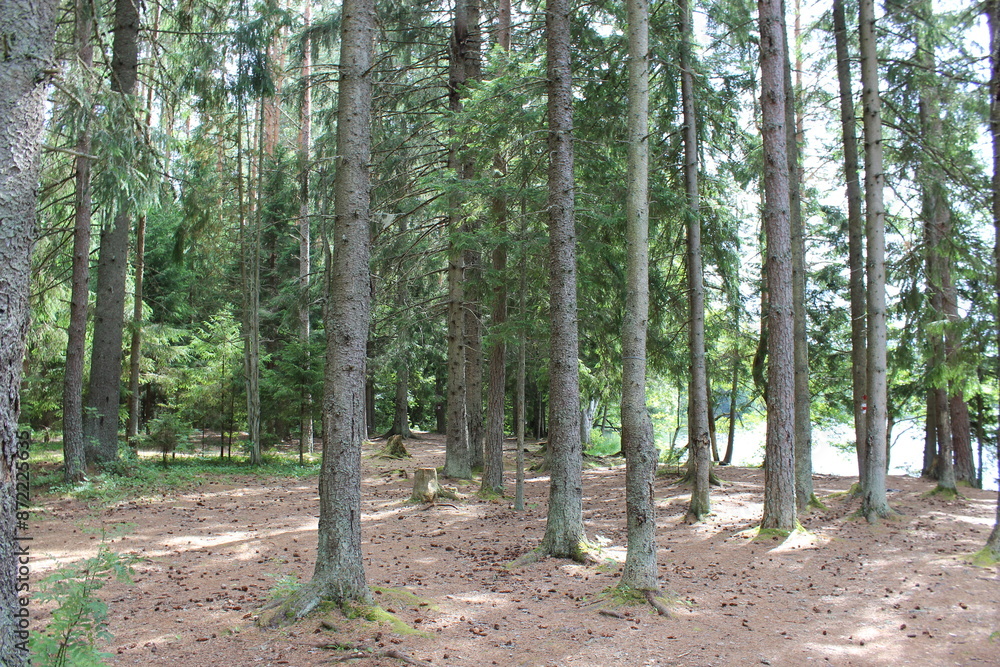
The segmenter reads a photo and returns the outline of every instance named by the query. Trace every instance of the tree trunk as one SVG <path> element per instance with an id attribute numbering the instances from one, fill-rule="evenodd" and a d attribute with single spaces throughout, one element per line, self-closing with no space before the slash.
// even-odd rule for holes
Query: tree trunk
<path id="1" fill-rule="evenodd" d="M 848 260 L 850 275 L 852 390 L 855 438 L 859 467 L 859 479 L 865 478 L 864 465 L 866 458 L 866 414 L 862 406 L 866 400 L 866 320 L 867 298 L 865 290 L 862 206 L 862 200 L 858 172 L 858 158 L 856 134 L 856 121 L 852 88 L 844 0 L 834 0 L 833 10 L 840 103 L 848 213 Z"/>
<path id="2" fill-rule="evenodd" d="M 5 0 L 0 6 L 0 33 L 4 46 L 4 57 L 0 59 L 0 116 L 4 123 L 0 136 L 0 307 L 4 315 L 0 318 L 0 477 L 0 663 L 6 667 L 24 667 L 30 664 L 28 648 L 28 607 L 20 605 L 18 589 L 19 559 L 29 552 L 27 543 L 22 547 L 18 537 L 18 486 L 26 483 L 26 474 L 27 438 L 17 432 L 25 341 L 28 323 L 28 302 L 31 251 L 36 232 L 36 209 L 39 173 L 39 154 L 45 117 L 45 88 L 52 62 L 55 1 Z"/>
<path id="3" fill-rule="evenodd" d="M 489 351 L 486 425 L 484 439 L 484 457 L 481 489 L 488 493 L 504 494 L 503 466 L 504 416 L 506 381 L 506 342 L 502 332 L 507 320 L 507 292 L 505 278 L 507 263 L 507 245 L 504 239 L 494 248 L 492 256 L 492 267 L 498 278 L 493 291 L 494 302 L 491 325 L 496 333 Z M 497 31 L 497 41 L 504 51 L 510 50 L 511 11 L 510 0 L 500 0 L 498 8 Z M 508 232 L 507 201 L 503 194 L 497 194 L 492 201 L 492 207 L 499 236 L 503 239 Z M 506 157 L 502 152 L 498 152 L 493 163 L 499 183 L 507 175 Z"/>
<path id="4" fill-rule="evenodd" d="M 481 314 L 479 306 L 480 300 L 478 295 L 481 285 L 480 252 L 466 251 L 466 297 L 464 330 L 466 341 L 466 415 L 468 426 L 469 450 L 469 465 L 471 469 L 482 469 L 484 453 L 483 382 L 482 328 L 480 322 Z"/>
<path id="5" fill-rule="evenodd" d="M 134 448 L 138 446 L 138 438 L 140 415 L 140 374 L 142 331 L 142 304 L 146 215 L 141 215 L 137 225 L 134 264 L 134 289 L 133 316 L 130 348 L 129 371 L 129 408 L 126 432 L 126 441 Z"/>
<path id="6" fill-rule="evenodd" d="M 995 265 L 995 284 L 998 308 L 1000 310 L 1000 0 L 987 0 L 986 7 L 990 36 L 990 131 L 992 143 L 993 170 L 992 179 L 992 211 L 995 233 L 994 261 Z M 986 548 L 994 558 L 1000 559 L 1000 493 L 998 493 L 997 509 L 995 524 L 986 544 Z M 996 454 L 998 474 L 1000 480 L 1000 431 L 998 431 Z M 1000 323 L 998 321 L 997 338 L 1000 344 Z"/>
<path id="7" fill-rule="evenodd" d="M 736 421 L 738 413 L 737 408 L 737 395 L 739 388 L 739 380 L 740 360 L 738 343 L 734 342 L 733 347 L 733 363 L 732 380 L 730 390 L 730 405 L 726 452 L 720 465 L 731 465 L 734 453 L 734 446 L 736 426 Z M 734 332 L 739 332 L 739 308 L 737 308 L 734 324 Z"/>
<path id="8" fill-rule="evenodd" d="M 647 0 L 629 0 L 627 4 L 628 20 L 628 105 L 627 128 L 628 163 L 626 213 L 627 218 L 626 241 L 626 298 L 622 337 L 623 370 L 621 411 L 622 417 L 622 450 L 626 458 L 626 514 L 628 539 L 626 560 L 619 586 L 630 590 L 657 591 L 659 586 L 656 556 L 656 523 L 654 493 L 654 481 L 657 458 L 651 421 L 646 405 L 646 343 L 649 303 L 648 250 L 649 74 L 648 46 L 649 10 Z"/>
<path id="9" fill-rule="evenodd" d="M 370 311 L 370 175 L 373 41 L 375 30 L 374 0 L 344 0 L 341 31 L 340 79 L 338 88 L 337 135 L 333 256 L 327 272 L 328 305 L 325 310 L 326 354 L 323 403 L 323 453 L 320 483 L 320 511 L 316 565 L 312 580 L 288 601 L 274 618 L 283 622 L 300 618 L 324 599 L 336 602 L 369 601 L 371 597 L 365 578 L 361 546 L 361 447 L 366 435 L 365 401 L 366 361 Z"/>
<path id="10" fill-rule="evenodd" d="M 443 474 L 447 477 L 466 479 L 471 478 L 470 444 L 468 423 L 467 346 L 465 307 L 465 282 L 466 258 L 464 250 L 457 246 L 454 234 L 449 241 L 448 287 L 449 291 L 448 314 L 448 373 L 446 453 Z M 463 88 L 468 77 L 466 56 L 469 45 L 470 21 L 465 0 L 455 0 L 453 27 L 449 50 L 449 80 L 448 85 L 451 112 L 461 112 Z M 450 228 L 456 233 L 463 228 L 461 210 L 462 203 L 457 195 L 452 195 Z M 467 178 L 466 167 L 459 157 L 457 148 L 453 148 L 449 156 L 449 165 L 459 179 Z"/>
<path id="11" fill-rule="evenodd" d="M 884 172 L 878 70 L 875 30 L 874 0 L 861 0 L 859 11 L 862 92 L 864 113 L 865 182 L 867 264 L 867 344 L 866 373 L 867 401 L 865 474 L 861 481 L 862 503 L 859 513 L 870 521 L 890 515 L 892 511 L 888 504 L 886 488 L 887 434 L 887 348 L 885 277 L 885 214 L 883 202 Z"/>
<path id="12" fill-rule="evenodd" d="M 925 421 L 925 438 L 923 460 L 922 477 L 936 480 L 939 476 L 938 467 L 939 456 L 938 447 L 937 426 L 938 422 L 937 411 L 936 390 L 930 388 L 927 393 L 927 403 Z"/>
<path id="13" fill-rule="evenodd" d="M 83 386 L 87 316 L 89 301 L 90 256 L 92 208 L 89 155 L 91 151 L 90 116 L 92 109 L 84 109 L 84 122 L 76 147 L 75 208 L 70 310 L 63 392 L 63 430 L 64 478 L 67 483 L 83 481 L 86 466 L 83 430 Z M 76 40 L 79 62 L 85 76 L 89 76 L 93 65 L 93 48 L 91 37 L 93 24 L 92 5 L 84 0 L 76 0 Z"/>
<path id="14" fill-rule="evenodd" d="M 797 510 L 804 510 L 815 499 L 813 491 L 811 439 L 811 397 L 809 385 L 808 334 L 805 302 L 807 269 L 805 261 L 805 238 L 801 199 L 801 173 L 799 165 L 800 137 L 798 117 L 796 113 L 796 100 L 799 92 L 792 86 L 791 65 L 791 51 L 787 38 L 784 20 L 781 25 L 785 33 L 785 56 L 783 60 L 784 70 L 788 170 L 789 176 L 789 206 L 792 280 L 793 333 L 795 426 L 794 465 Z M 795 6 L 796 35 L 798 39 L 800 15 L 798 0 Z"/>
<path id="15" fill-rule="evenodd" d="M 571 3 L 567 0 L 547 0 L 546 7 L 548 148 L 549 154 L 548 178 L 550 318 L 551 323 L 549 387 L 550 415 L 549 431 L 550 485 L 546 530 L 541 551 L 557 557 L 582 558 L 585 538 L 582 511 L 582 454 L 579 433 L 578 323 L 577 316 L 576 269 L 575 198 L 573 173 L 573 101 L 571 71 Z"/>
<path id="16" fill-rule="evenodd" d="M 795 439 L 794 329 L 790 227 L 788 158 L 786 109 L 784 71 L 787 57 L 780 0 L 759 0 L 760 39 L 762 128 L 764 145 L 765 230 L 767 243 L 768 325 L 767 433 L 766 437 L 764 510 L 761 525 L 763 529 L 793 530 L 797 525 L 795 487 L 794 454 Z"/>
<path id="17" fill-rule="evenodd" d="M 680 0 L 681 30 L 680 58 L 684 128 L 684 174 L 687 203 L 687 266 L 689 297 L 689 369 L 690 373 L 688 438 L 689 470 L 693 483 L 686 521 L 697 522 L 710 512 L 710 474 L 711 458 L 708 407 L 707 372 L 705 354 L 705 294 L 702 264 L 700 203 L 698 187 L 698 160 L 697 127 L 694 102 L 693 45 L 691 10 L 687 0 Z"/>
<path id="18" fill-rule="evenodd" d="M 97 290 L 90 375 L 84 433 L 88 461 L 100 463 L 117 460 L 123 329 L 128 246 L 131 218 L 128 202 L 123 197 L 118 203 L 118 211 L 111 226 L 102 230 L 97 272 Z M 126 105 L 125 97 L 134 95 L 137 80 L 139 12 L 138 4 L 133 0 L 116 0 L 115 7 L 111 89 L 122 95 L 122 110 Z M 123 141 L 132 141 L 130 130 L 125 128 Z"/>
<path id="19" fill-rule="evenodd" d="M 526 331 L 521 327 L 518 351 L 518 362 L 516 384 L 516 396 L 515 425 L 517 445 L 515 464 L 515 510 L 524 511 L 524 481 L 525 473 L 524 469 L 525 427 L 525 387 L 526 365 Z M 524 261 L 522 258 L 519 298 L 519 313 L 523 318 L 525 311 L 525 292 L 526 282 Z"/>
<path id="20" fill-rule="evenodd" d="M 304 39 L 301 72 L 303 89 L 300 110 L 300 125 L 298 141 L 299 185 L 299 292 L 298 315 L 298 339 L 303 351 L 303 358 L 307 377 L 311 368 L 310 338 L 311 334 L 310 306 L 311 264 L 311 221 L 309 215 L 309 189 L 312 99 L 311 92 L 311 41 L 308 36 Z M 301 391 L 300 426 L 300 450 L 303 442 L 310 455 L 314 451 L 313 399 L 309 386 L 305 384 Z M 308 34 L 311 23 L 311 0 L 306 0 L 303 5 L 304 27 Z"/>

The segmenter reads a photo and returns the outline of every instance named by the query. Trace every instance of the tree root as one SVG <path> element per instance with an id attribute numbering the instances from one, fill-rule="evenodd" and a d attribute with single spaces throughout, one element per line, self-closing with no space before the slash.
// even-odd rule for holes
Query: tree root
<path id="1" fill-rule="evenodd" d="M 661 602 L 657 599 L 654 591 L 648 590 L 643 592 L 644 596 L 647 602 L 656 610 L 659 615 L 667 617 L 671 616 L 669 609 Z"/>
<path id="2" fill-rule="evenodd" d="M 412 657 L 395 649 L 389 649 L 377 651 L 366 650 L 362 646 L 347 647 L 340 645 L 328 645 L 318 645 L 317 648 L 340 650 L 352 650 L 349 654 L 332 659 L 332 662 L 345 662 L 358 659 L 367 658 L 390 658 L 399 660 L 406 664 L 413 665 L 417 667 L 435 667 L 432 663 Z"/>

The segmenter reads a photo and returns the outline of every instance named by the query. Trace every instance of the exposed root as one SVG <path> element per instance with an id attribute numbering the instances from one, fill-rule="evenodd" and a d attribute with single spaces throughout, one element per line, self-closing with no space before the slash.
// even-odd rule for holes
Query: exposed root
<path id="1" fill-rule="evenodd" d="M 346 655 L 333 658 L 331 662 L 347 662 L 353 660 L 367 658 L 389 658 L 399 660 L 406 664 L 413 665 L 420 667 L 435 667 L 432 663 L 412 657 L 395 649 L 389 649 L 377 651 L 366 650 L 365 648 L 360 646 L 354 647 L 336 644 L 328 645 L 319 645 L 318 648 L 338 650 L 351 650 L 352 652 Z"/>
<path id="2" fill-rule="evenodd" d="M 661 602 L 657 598 L 654 591 L 648 590 L 643 592 L 646 600 L 657 612 L 659 615 L 669 617 L 671 616 L 669 609 Z"/>

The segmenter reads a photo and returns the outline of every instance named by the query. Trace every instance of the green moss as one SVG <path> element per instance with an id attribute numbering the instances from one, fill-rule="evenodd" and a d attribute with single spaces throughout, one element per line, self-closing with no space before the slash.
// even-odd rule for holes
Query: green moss
<path id="1" fill-rule="evenodd" d="M 969 561 L 972 565 L 980 567 L 991 567 L 999 563 L 1000 563 L 1000 554 L 993 550 L 987 547 L 973 554 L 969 557 Z"/>
<path id="2" fill-rule="evenodd" d="M 961 497 L 957 490 L 957 489 L 945 487 L 939 484 L 932 490 L 923 495 L 927 498 L 937 496 L 947 500 L 954 500 Z"/>
<path id="3" fill-rule="evenodd" d="M 814 510 L 825 511 L 829 509 L 816 495 L 812 495 L 806 506 L 806 510 Z"/>
<path id="4" fill-rule="evenodd" d="M 429 601 L 418 596 L 410 591 L 404 589 L 375 586 L 371 586 L 371 591 L 383 601 L 394 601 L 403 605 L 414 605 L 426 607 L 428 610 L 438 611 L 438 607 Z"/>
<path id="5" fill-rule="evenodd" d="M 411 636 L 430 637 L 430 634 L 416 629 L 406 623 L 393 614 L 376 605 L 368 605 L 352 604 L 341 607 L 344 614 L 348 619 L 363 619 L 369 622 L 390 627 L 394 633 L 404 636 Z"/>

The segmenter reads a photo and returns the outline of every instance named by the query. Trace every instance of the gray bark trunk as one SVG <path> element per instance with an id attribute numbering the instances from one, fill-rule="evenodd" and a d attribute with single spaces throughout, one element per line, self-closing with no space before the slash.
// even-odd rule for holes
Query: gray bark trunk
<path id="1" fill-rule="evenodd" d="M 368 600 L 370 596 L 363 567 L 361 545 L 361 447 L 366 435 L 365 402 L 366 357 L 370 310 L 369 234 L 372 73 L 375 14 L 373 0 L 344 0 L 341 45 L 337 138 L 338 154 L 335 183 L 334 250 L 328 278 L 329 304 L 325 314 L 326 354 L 323 407 L 323 431 L 324 445 L 320 489 L 320 511 L 317 560 L 313 581 L 328 600 Z"/>
<path id="2" fill-rule="evenodd" d="M 122 351 L 128 246 L 131 218 L 128 202 L 123 200 L 118 203 L 118 211 L 111 226 L 102 230 L 97 272 L 97 289 L 90 377 L 87 399 L 87 416 L 83 422 L 87 461 L 101 463 L 117 460 Z M 134 95 L 137 82 L 139 10 L 136 0 L 116 0 L 115 9 L 111 81 L 111 89 L 126 97 Z M 123 141 L 133 140 L 129 135 Z"/>
<path id="3" fill-rule="evenodd" d="M 648 54 L 649 8 L 646 0 L 631 0 L 627 3 L 628 21 L 628 161 L 626 215 L 627 288 L 622 337 L 623 369 L 622 404 L 622 450 L 626 458 L 626 491 L 627 555 L 619 586 L 633 590 L 654 591 L 659 589 L 656 555 L 656 522 L 654 496 L 654 479 L 658 455 L 653 439 L 652 423 L 646 406 L 646 344 L 649 302 L 648 196 L 649 128 L 648 114 L 649 96 L 649 65 Z"/>
<path id="4" fill-rule="evenodd" d="M 582 451 L 579 435 L 578 323 L 577 316 L 575 208 L 573 170 L 573 103 L 571 74 L 570 25 L 571 3 L 567 0 L 547 0 L 546 6 L 548 147 L 549 153 L 548 181 L 550 317 L 551 321 L 549 454 L 551 470 L 547 523 L 541 551 L 557 557 L 581 558 L 585 538 L 582 513 Z"/>
<path id="5" fill-rule="evenodd" d="M 300 125 L 298 141 L 299 182 L 299 279 L 298 338 L 303 350 L 304 360 L 307 372 L 311 367 L 310 341 L 311 335 L 310 307 L 311 263 L 311 222 L 309 214 L 309 188 L 312 98 L 311 93 L 311 42 L 308 36 L 305 40 L 301 74 L 303 89 L 300 111 Z M 300 447 L 312 454 L 314 447 L 314 432 L 312 414 L 313 397 L 307 384 L 301 391 Z M 311 0 L 305 0 L 303 8 L 304 28 L 308 30 L 311 23 Z"/>
<path id="6" fill-rule="evenodd" d="M 687 203 L 687 264 L 690 320 L 689 325 L 689 367 L 690 371 L 688 436 L 689 470 L 692 480 L 692 491 L 686 519 L 689 523 L 699 521 L 710 512 L 710 485 L 711 443 L 709 429 L 707 374 L 705 351 L 705 293 L 702 260 L 700 204 L 698 185 L 698 161 L 697 128 L 694 103 L 693 48 L 691 9 L 686 0 L 680 0 L 681 30 L 680 60 L 681 66 L 682 102 L 684 122 L 684 174 Z"/>
<path id="7" fill-rule="evenodd" d="M 986 7 L 990 36 L 990 131 L 992 143 L 992 212 L 995 234 L 994 261 L 995 265 L 995 284 L 998 308 L 1000 308 L 1000 0 L 987 0 Z M 995 525 L 987 541 L 986 546 L 996 558 L 1000 558 L 1000 493 L 998 493 L 996 517 Z M 998 430 L 996 452 L 998 479 L 1000 479 L 1000 432 Z M 997 340 L 1000 345 L 1000 322 L 998 322 Z"/>
<path id="8" fill-rule="evenodd" d="M 888 504 L 886 488 L 887 434 L 887 413 L 885 257 L 885 214 L 883 202 L 884 173 L 878 69 L 875 30 L 874 0 L 861 0 L 859 12 L 862 93 L 864 112 L 865 184 L 867 263 L 867 344 L 866 373 L 867 401 L 865 474 L 861 480 L 862 498 L 860 514 L 871 520 L 889 515 L 892 511 Z"/>
<path id="9" fill-rule="evenodd" d="M 84 109 L 85 119 L 76 148 L 78 154 L 76 158 L 74 236 L 71 286 L 70 317 L 67 335 L 67 346 L 63 393 L 63 430 L 64 478 L 66 482 L 77 482 L 84 478 L 86 464 L 83 431 L 83 388 L 86 332 L 89 297 L 90 255 L 92 208 L 90 177 L 90 163 L 91 141 L 89 116 L 93 109 Z M 79 63 L 84 74 L 88 76 L 93 65 L 93 47 L 91 40 L 93 21 L 91 4 L 84 0 L 76 0 L 76 39 Z"/>
<path id="10" fill-rule="evenodd" d="M 761 40 L 762 129 L 764 145 L 765 232 L 767 245 L 768 325 L 767 427 L 765 461 L 765 486 L 764 509 L 761 527 L 766 529 L 793 530 L 797 524 L 794 467 L 795 426 L 794 333 L 789 197 L 788 152 L 786 123 L 792 120 L 786 117 L 785 64 L 787 57 L 780 0 L 760 0 L 758 4 Z"/>
<path id="11" fill-rule="evenodd" d="M 862 205 L 862 197 L 859 180 L 855 114 L 851 78 L 846 19 L 843 0 L 834 0 L 833 13 L 841 114 L 842 137 L 848 212 L 848 260 L 850 275 L 850 286 L 852 390 L 855 438 L 859 467 L 859 479 L 864 478 L 864 470 L 866 439 L 866 416 L 863 406 L 866 400 L 866 318 L 867 298 L 865 289 Z"/>
<path id="12" fill-rule="evenodd" d="M 808 336 L 805 300 L 807 267 L 805 261 L 805 234 L 801 198 L 801 175 L 799 159 L 801 135 L 796 107 L 798 93 L 792 84 L 791 67 L 791 49 L 788 43 L 786 28 L 785 33 L 786 54 L 784 60 L 784 76 L 786 95 L 786 124 L 789 172 L 789 198 L 791 257 L 792 263 L 792 303 L 793 307 L 795 432 L 794 463 L 795 473 L 796 502 L 798 510 L 804 510 L 814 499 L 812 474 L 811 429 L 811 396 L 809 386 Z M 800 15 L 798 1 L 795 6 L 796 37 L 798 37 Z"/>
<path id="13" fill-rule="evenodd" d="M 27 623 L 19 627 L 19 619 L 26 619 L 28 608 L 20 606 L 18 590 L 19 546 L 17 520 L 17 487 L 27 482 L 19 454 L 18 422 L 25 336 L 27 332 L 30 256 L 36 232 L 36 203 L 39 173 L 39 156 L 44 120 L 46 70 L 52 67 L 55 1 L 5 0 L 0 6 L 0 37 L 4 45 L 4 55 L 0 60 L 0 118 L 5 119 L 0 135 L 0 314 L 0 418 L 0 611 L 0 663 L 6 667 L 23 667 L 30 664 L 27 642 Z"/>

